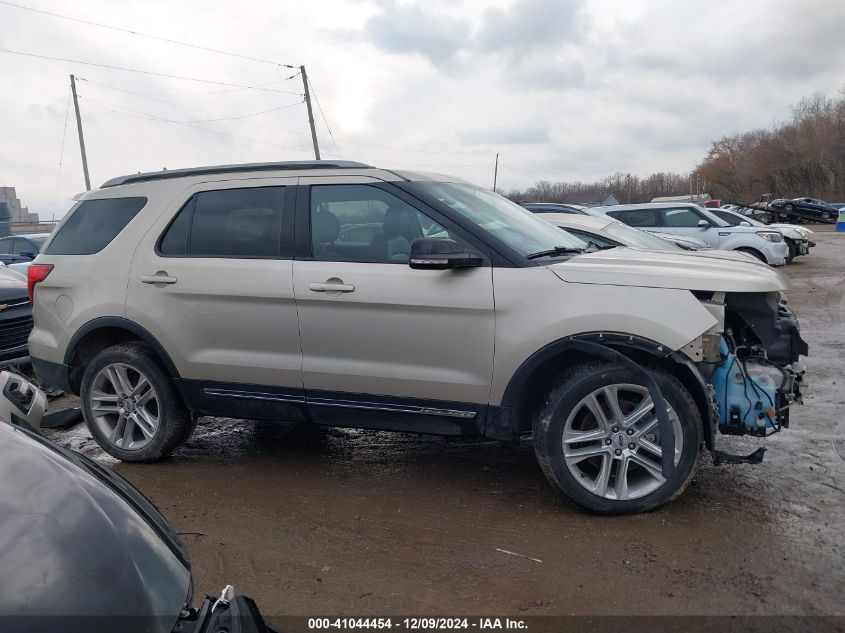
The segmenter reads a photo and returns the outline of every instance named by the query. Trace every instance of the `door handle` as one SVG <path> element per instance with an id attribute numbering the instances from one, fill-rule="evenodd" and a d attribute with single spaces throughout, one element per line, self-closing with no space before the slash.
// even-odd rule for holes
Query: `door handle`
<path id="1" fill-rule="evenodd" d="M 310 290 L 316 292 L 334 292 L 345 293 L 354 292 L 355 286 L 350 284 L 336 283 L 330 283 L 327 282 L 323 283 L 312 283 L 308 286 Z"/>
<path id="2" fill-rule="evenodd" d="M 165 273 L 161 272 L 154 275 L 146 275 L 141 277 L 141 282 L 147 284 L 175 284 L 178 278 L 169 276 Z"/>

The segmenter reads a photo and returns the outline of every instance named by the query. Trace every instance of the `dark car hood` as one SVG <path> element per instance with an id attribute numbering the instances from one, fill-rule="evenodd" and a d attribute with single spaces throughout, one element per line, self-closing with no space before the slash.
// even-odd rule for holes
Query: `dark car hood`
<path id="1" fill-rule="evenodd" d="M 28 298 L 27 289 L 27 282 L 25 277 L 17 272 L 4 268 L 0 268 L 0 304 L 11 300 Z"/>
<path id="2" fill-rule="evenodd" d="M 0 586 L 0 613 L 4 616 L 82 616 L 120 620 L 122 630 L 170 631 L 191 591 L 190 565 L 180 543 L 160 514 L 128 482 L 84 457 L 60 448 L 31 432 L 0 422 L 0 568 L 4 572 Z M 60 626 L 62 620 L 56 617 L 55 624 Z M 137 616 L 156 616 L 151 619 Z"/>

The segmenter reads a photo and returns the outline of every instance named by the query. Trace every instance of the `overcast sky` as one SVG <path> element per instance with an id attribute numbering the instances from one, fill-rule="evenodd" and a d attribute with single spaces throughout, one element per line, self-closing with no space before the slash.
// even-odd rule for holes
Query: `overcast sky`
<path id="1" fill-rule="evenodd" d="M 845 86 L 845 4 L 831 0 L 715 2 L 667 0 L 427 0 L 396 2 L 389 0 L 271 0 L 87 1 L 9 0 L 30 7 L 285 64 L 305 64 L 335 139 L 316 110 L 323 157 L 360 160 L 381 166 L 443 171 L 491 187 L 495 154 L 500 152 L 499 187 L 507 189 L 529 185 L 538 180 L 591 180 L 622 170 L 644 175 L 658 170 L 689 171 L 703 156 L 713 138 L 786 119 L 792 103 L 817 91 L 832 96 Z M 23 203 L 46 219 L 62 216 L 84 185 L 73 111 L 66 120 L 70 72 L 79 76 L 80 103 L 93 186 L 124 173 L 210 164 L 313 158 L 300 78 L 287 68 L 193 49 L 27 11 L 0 3 L 0 48 L 232 84 L 271 88 L 259 91 L 0 53 L 0 185 L 16 186 Z"/>

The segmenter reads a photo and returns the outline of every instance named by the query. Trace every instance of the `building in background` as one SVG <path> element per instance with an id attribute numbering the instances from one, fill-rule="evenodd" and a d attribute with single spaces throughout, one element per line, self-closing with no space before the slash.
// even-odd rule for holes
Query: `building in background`
<path id="1" fill-rule="evenodd" d="M 37 213 L 29 212 L 28 208 L 22 206 L 18 198 L 14 187 L 0 186 L 0 236 L 7 236 L 16 233 L 31 231 L 39 227 L 39 217 Z"/>
<path id="2" fill-rule="evenodd" d="M 37 213 L 29 212 L 27 207 L 23 207 L 16 194 L 15 187 L 4 187 L 0 186 L 0 203 L 5 203 L 9 209 L 10 218 L 12 223 L 39 223 L 39 217 Z"/>

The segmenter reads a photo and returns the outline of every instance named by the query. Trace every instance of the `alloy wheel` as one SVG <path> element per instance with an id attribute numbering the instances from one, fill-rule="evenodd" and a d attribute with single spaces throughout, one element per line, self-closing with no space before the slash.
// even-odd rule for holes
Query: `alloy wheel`
<path id="1" fill-rule="evenodd" d="M 102 368 L 93 379 L 89 396 L 90 409 L 95 424 L 106 440 L 114 446 L 123 450 L 140 450 L 147 446 L 155 436 L 160 426 L 160 404 L 158 396 L 148 377 L 134 366 L 123 363 L 112 363 Z"/>
<path id="2" fill-rule="evenodd" d="M 562 439 L 564 462 L 576 481 L 590 492 L 604 498 L 621 501 L 646 496 L 667 483 L 661 469 L 662 454 L 656 409 L 647 388 L 633 384 L 614 384 L 597 389 L 581 399 L 571 411 L 565 423 Z M 678 415 L 667 402 L 667 412 L 675 437 L 675 465 L 679 462 L 683 445 L 683 433 Z"/>

